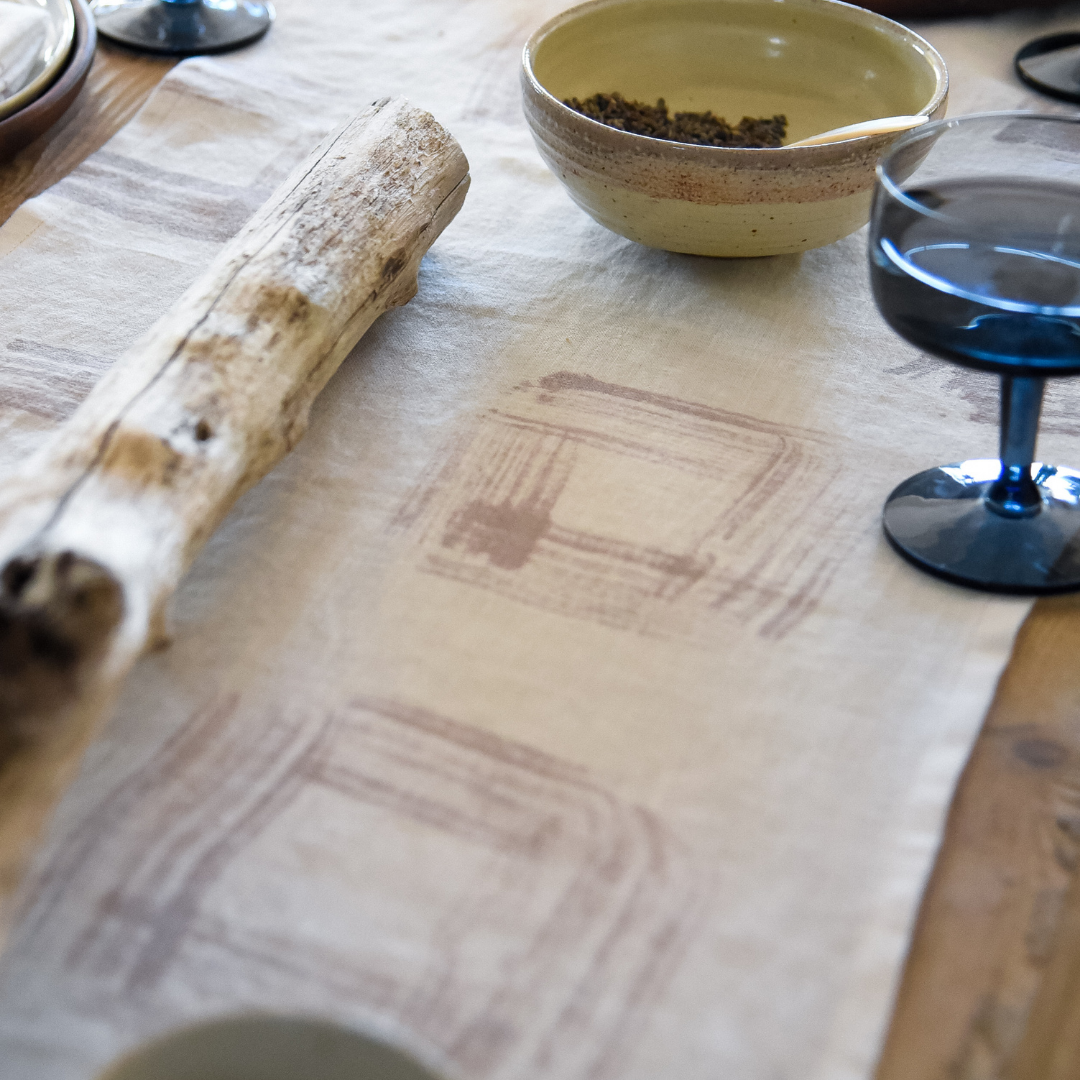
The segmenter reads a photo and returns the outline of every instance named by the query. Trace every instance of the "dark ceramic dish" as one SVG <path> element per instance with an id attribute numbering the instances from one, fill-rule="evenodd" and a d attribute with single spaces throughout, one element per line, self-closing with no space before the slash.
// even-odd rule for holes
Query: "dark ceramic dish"
<path id="1" fill-rule="evenodd" d="M 85 83 L 94 55 L 97 39 L 95 23 L 85 0 L 72 0 L 76 24 L 74 45 L 67 62 L 57 79 L 39 98 L 0 122 L 0 161 L 6 161 L 56 123 L 72 104 Z"/>

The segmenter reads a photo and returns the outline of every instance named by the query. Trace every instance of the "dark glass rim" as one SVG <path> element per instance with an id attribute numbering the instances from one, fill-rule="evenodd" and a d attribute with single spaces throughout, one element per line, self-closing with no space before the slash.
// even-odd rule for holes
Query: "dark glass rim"
<path id="1" fill-rule="evenodd" d="M 923 140 L 935 141 L 944 131 L 991 120 L 1010 120 L 1049 121 L 1059 123 L 1080 124 L 1080 115 L 1068 116 L 1009 110 L 972 114 L 928 123 L 903 135 L 878 165 L 876 170 L 879 187 L 892 200 L 916 212 L 925 219 L 956 227 L 960 232 L 966 228 L 966 222 L 947 213 L 928 207 L 922 202 L 909 196 L 890 176 L 888 170 L 894 159 Z M 943 292 L 977 302 L 985 301 L 985 297 L 962 288 L 920 268 L 882 241 L 885 256 L 900 262 L 908 273 Z M 1080 305 L 1045 306 L 998 297 L 993 303 L 1004 311 L 1074 317 L 1080 316 Z"/>
<path id="2" fill-rule="evenodd" d="M 888 170 L 894 159 L 908 148 L 924 140 L 936 140 L 944 131 L 988 120 L 1025 120 L 1073 124 L 1080 124 L 1080 115 L 1043 114 L 1020 110 L 1003 110 L 971 114 L 929 122 L 902 135 L 877 165 L 876 174 L 879 185 L 887 192 L 890 197 L 926 217 L 942 221 L 958 221 L 949 215 L 929 208 L 918 201 L 908 197 L 889 175 Z"/>

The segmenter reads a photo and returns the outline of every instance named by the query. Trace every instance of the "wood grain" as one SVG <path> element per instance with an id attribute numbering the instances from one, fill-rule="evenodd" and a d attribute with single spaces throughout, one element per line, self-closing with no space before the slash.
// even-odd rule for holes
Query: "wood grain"
<path id="1" fill-rule="evenodd" d="M 86 84 L 73 105 L 57 125 L 22 150 L 11 160 L 0 165 L 0 222 L 5 221 L 22 203 L 58 181 L 99 148 L 135 114 L 161 80 L 175 64 L 175 60 L 138 55 L 100 41 Z"/>
<path id="2" fill-rule="evenodd" d="M 1075 872 L 1080 861 L 1080 683 L 1076 661 L 1080 648 L 1080 596 L 1039 600 L 1026 621 L 953 801 L 942 848 L 922 904 L 877 1080 L 1072 1080 L 1080 1075 L 1080 883 Z"/>

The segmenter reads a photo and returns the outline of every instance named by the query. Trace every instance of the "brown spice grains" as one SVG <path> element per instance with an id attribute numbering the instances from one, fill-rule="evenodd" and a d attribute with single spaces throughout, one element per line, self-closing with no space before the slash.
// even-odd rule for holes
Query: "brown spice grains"
<path id="1" fill-rule="evenodd" d="M 701 113 L 682 112 L 670 117 L 664 99 L 659 99 L 655 107 L 626 99 L 619 93 L 598 93 L 582 102 L 575 98 L 565 100 L 564 104 L 585 116 L 622 131 L 672 141 L 707 146 L 758 148 L 776 148 L 783 145 L 787 122 L 785 115 L 761 118 L 744 117 L 735 128 L 709 111 Z"/>

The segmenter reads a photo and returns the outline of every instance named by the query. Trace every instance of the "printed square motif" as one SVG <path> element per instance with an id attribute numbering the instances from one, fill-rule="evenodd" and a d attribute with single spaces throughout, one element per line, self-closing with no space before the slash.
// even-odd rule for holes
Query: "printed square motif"
<path id="1" fill-rule="evenodd" d="M 842 505 L 834 484 L 838 468 L 829 458 L 829 439 L 823 434 L 563 371 L 516 387 L 477 420 L 412 495 L 396 521 L 416 535 L 423 571 L 484 588 L 529 605 L 653 636 L 708 640 L 711 626 L 733 621 L 769 638 L 782 638 L 815 608 L 839 565 L 839 546 L 831 539 Z"/>

